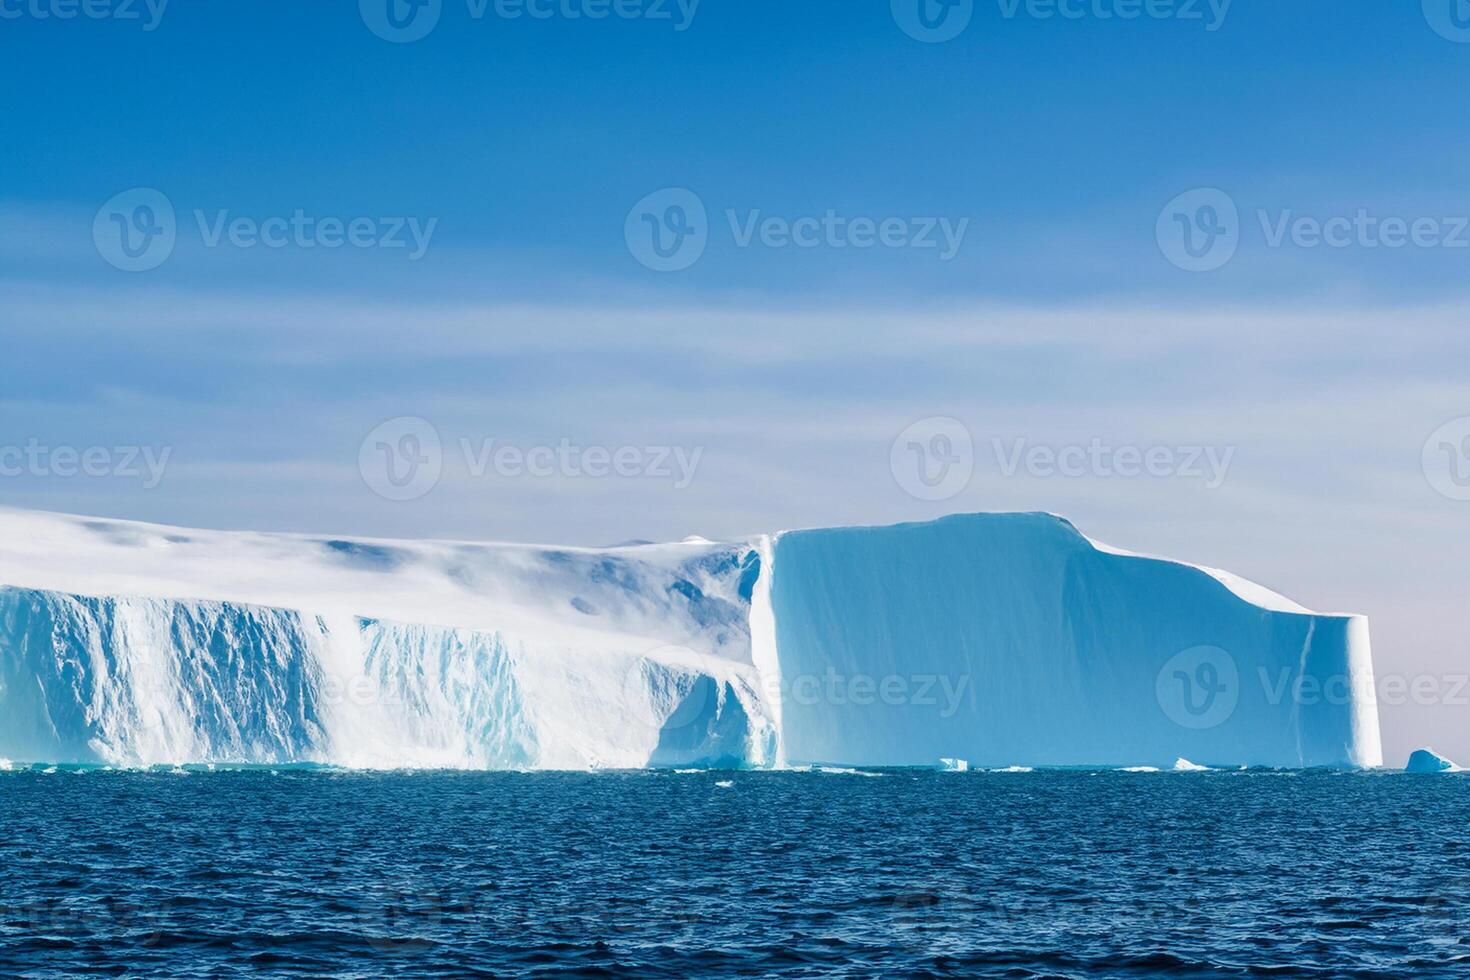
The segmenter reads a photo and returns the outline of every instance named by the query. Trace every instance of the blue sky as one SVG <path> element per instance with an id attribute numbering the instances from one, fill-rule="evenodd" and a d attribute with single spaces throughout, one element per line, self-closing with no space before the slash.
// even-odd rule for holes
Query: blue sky
<path id="1" fill-rule="evenodd" d="M 1464 264 L 1447 251 L 1265 253 L 1257 232 L 1222 273 L 1203 283 L 1160 260 L 1153 221 L 1165 201 L 1189 187 L 1220 186 L 1249 211 L 1428 213 L 1454 203 L 1463 184 L 1466 134 L 1458 104 L 1467 48 L 1436 35 L 1418 5 L 1301 0 L 1285 3 L 1158 0 L 1171 18 L 1103 19 L 1119 0 L 1069 0 L 1084 18 L 1005 16 L 1011 0 L 981 0 L 966 31 L 948 43 L 920 44 L 899 30 L 887 1 L 701 2 L 683 32 L 675 0 L 664 5 L 670 20 L 506 19 L 446 0 L 434 31 L 417 43 L 389 44 L 370 32 L 353 4 L 166 5 L 154 31 L 143 20 L 0 20 L 9 76 L 4 117 L 15 138 L 0 148 L 8 205 L 44 216 L 95 207 L 129 186 L 159 187 L 178 207 L 259 216 L 304 209 L 316 214 L 437 216 L 432 259 L 380 275 L 373 261 L 230 261 L 183 252 L 157 279 L 379 290 L 390 296 L 456 293 L 519 299 L 558 295 L 744 296 L 753 301 L 829 301 L 859 292 L 883 303 L 980 296 L 1025 301 L 1104 297 L 1319 299 L 1343 293 L 1377 299 L 1457 293 Z M 634 200 L 668 185 L 694 189 L 715 212 L 969 217 L 967 246 L 949 263 L 922 252 L 740 249 L 718 234 L 703 262 L 676 279 L 647 274 L 622 248 L 622 219 Z M 5 258 L 23 269 L 104 279 L 106 270 L 10 247 Z"/>
<path id="2" fill-rule="evenodd" d="M 637 18 L 572 19 L 599 0 L 557 0 L 549 18 L 474 16 L 467 0 L 445 0 L 423 39 L 394 44 L 373 33 L 371 3 L 166 4 L 152 31 L 146 4 L 93 8 L 140 18 L 58 19 L 68 0 L 0 0 L 0 340 L 9 369 L 0 383 L 0 446 L 168 448 L 166 478 L 0 475 L 0 504 L 221 527 L 594 543 L 930 517 L 957 510 L 1051 509 L 1113 544 L 1226 566 L 1314 605 L 1372 615 L 1381 672 L 1466 670 L 1468 503 L 1441 493 L 1423 458 L 1431 432 L 1470 415 L 1464 300 L 1470 266 L 1470 172 L 1464 105 L 1470 46 L 1449 1 L 1351 2 L 1068 0 L 1063 6 L 976 0 L 964 31 L 932 44 L 905 34 L 903 0 L 704 0 L 695 7 L 620 0 Z M 475 474 L 461 446 L 676 446 L 703 451 L 694 480 Z M 1016 445 L 1075 446 L 1234 449 L 1227 480 L 1003 471 Z M 430 492 L 406 502 L 383 498 L 361 472 L 360 448 L 375 426 L 404 416 L 429 420 L 444 444 L 442 473 Z M 927 418 L 957 418 L 973 438 L 974 478 L 943 500 L 917 497 L 892 470 L 890 449 L 908 425 Z M 222 231 L 230 220 L 257 227 L 296 216 L 368 222 L 372 242 L 417 221 L 424 247 L 242 247 Z M 687 191 L 704 211 L 698 257 L 677 272 L 648 269 L 627 229 L 668 220 L 669 188 Z M 138 187 L 159 193 L 174 213 L 174 246 L 154 269 L 125 272 L 99 243 L 136 215 Z M 1434 740 L 1470 759 L 1466 707 L 1385 713 L 1389 755 Z M 847 230 L 807 248 L 740 241 L 742 228 L 830 215 Z M 1230 232 L 1191 272 L 1180 234 L 1202 234 L 1224 207 Z M 896 246 L 857 247 L 852 222 L 893 223 Z M 952 256 L 914 241 L 964 227 Z M 1383 223 L 1399 221 L 1418 241 L 1386 245 Z M 1341 245 L 1316 241 L 1334 220 Z"/>

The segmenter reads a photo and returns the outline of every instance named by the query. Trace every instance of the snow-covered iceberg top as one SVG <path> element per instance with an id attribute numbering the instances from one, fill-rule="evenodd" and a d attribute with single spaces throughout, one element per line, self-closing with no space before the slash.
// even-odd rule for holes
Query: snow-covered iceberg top
<path id="1" fill-rule="evenodd" d="M 1272 591 L 1224 572 L 1098 546 L 1062 519 L 1042 514 L 959 515 L 923 524 L 793 531 L 732 541 L 589 548 L 208 531 L 0 509 L 0 758 L 118 764 L 311 761 L 346 765 L 559 768 L 703 765 L 932 765 L 943 757 L 990 769 L 1041 765 L 1170 766 L 1183 757 L 1203 765 L 1380 765 L 1376 708 L 1358 693 L 1373 682 L 1366 620 L 1311 612 Z"/>

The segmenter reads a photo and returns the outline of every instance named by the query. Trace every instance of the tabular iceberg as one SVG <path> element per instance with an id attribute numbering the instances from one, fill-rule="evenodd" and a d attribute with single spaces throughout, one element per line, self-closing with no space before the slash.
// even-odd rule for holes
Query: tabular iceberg
<path id="1" fill-rule="evenodd" d="M 1169 765 L 1180 756 L 1208 765 L 1373 766 L 1381 763 L 1366 622 L 1361 617 L 1318 615 L 1229 574 L 1118 552 L 1090 542 L 1065 521 L 1045 514 L 958 515 L 927 524 L 785 532 L 746 540 L 588 549 L 448 542 L 402 542 L 190 530 L 0 509 L 0 759 L 132 766 L 171 763 L 317 763 L 359 767 L 567 768 L 672 766 L 935 765 L 944 757 L 980 767 L 1052 765 Z"/>

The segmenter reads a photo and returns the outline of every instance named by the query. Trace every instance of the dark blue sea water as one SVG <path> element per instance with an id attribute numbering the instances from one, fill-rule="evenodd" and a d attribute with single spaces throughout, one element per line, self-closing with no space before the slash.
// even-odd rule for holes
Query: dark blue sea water
<path id="1" fill-rule="evenodd" d="M 1470 778 L 1333 773 L 947 773 L 889 771 L 876 776 L 819 773 L 363 774 L 309 771 L 0 773 L 0 976 L 222 976 L 242 972 L 365 977 L 498 975 L 709 976 L 953 975 L 1018 977 L 1470 975 Z"/>

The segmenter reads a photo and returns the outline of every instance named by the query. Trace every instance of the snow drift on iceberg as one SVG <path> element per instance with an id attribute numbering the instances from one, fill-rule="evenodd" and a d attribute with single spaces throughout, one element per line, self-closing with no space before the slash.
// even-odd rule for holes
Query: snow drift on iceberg
<path id="1" fill-rule="evenodd" d="M 740 541 L 588 549 L 452 542 L 405 542 L 190 530 L 0 509 L 0 758 L 106 764 L 311 762 L 361 767 L 544 768 L 900 764 L 932 767 L 936 758 L 965 758 L 977 766 L 1170 764 L 1181 756 L 1210 765 L 1378 765 L 1377 717 L 1371 699 L 1355 696 L 1372 679 L 1365 621 L 1355 616 L 1320 616 L 1228 574 L 1102 549 L 1051 515 L 962 515 L 927 524 L 792 532 Z M 1328 686 L 1343 678 L 1347 697 L 1302 698 L 1303 681 Z"/>

